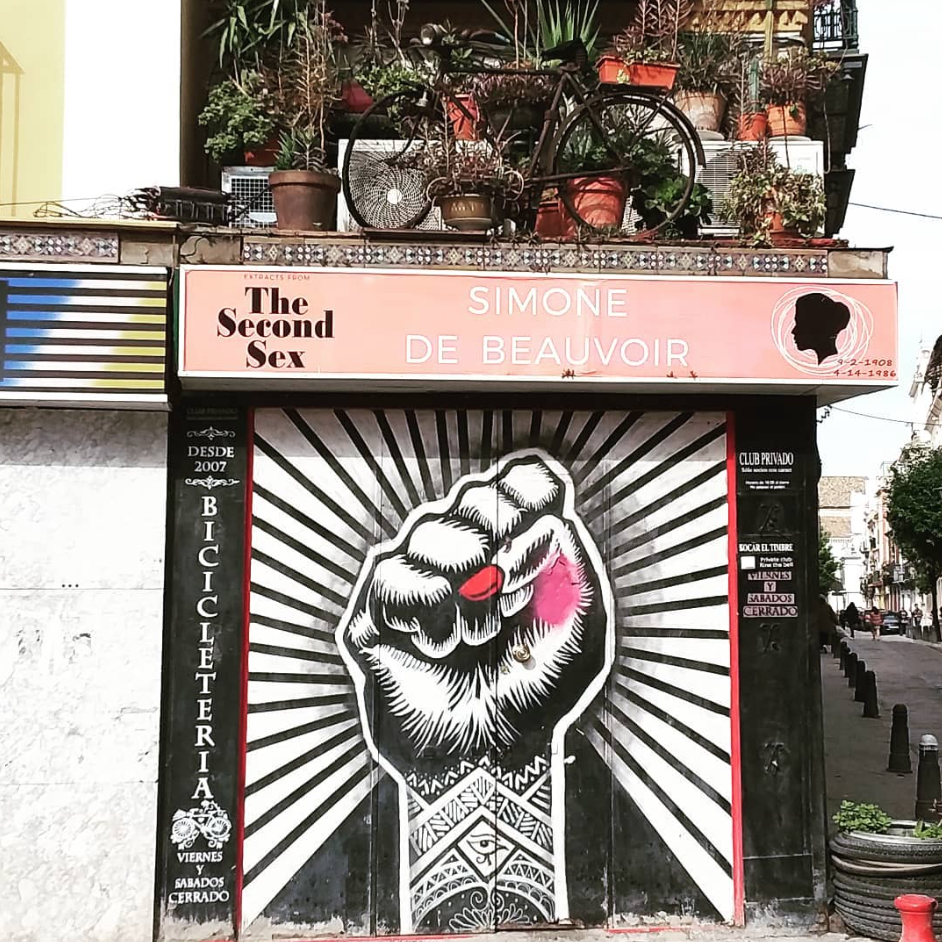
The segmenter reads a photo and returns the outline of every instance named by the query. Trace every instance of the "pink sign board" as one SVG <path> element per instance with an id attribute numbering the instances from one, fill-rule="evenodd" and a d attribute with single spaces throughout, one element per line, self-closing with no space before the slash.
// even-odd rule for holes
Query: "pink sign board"
<path id="1" fill-rule="evenodd" d="M 753 388 L 797 386 L 799 391 L 890 386 L 898 381 L 896 286 L 892 282 L 702 277 L 550 275 L 394 270 L 351 270 L 198 266 L 182 269 L 179 369 L 184 382 L 209 388 L 336 386 L 345 382 L 444 386 L 455 382 L 556 383 L 715 387 L 738 384 Z"/>

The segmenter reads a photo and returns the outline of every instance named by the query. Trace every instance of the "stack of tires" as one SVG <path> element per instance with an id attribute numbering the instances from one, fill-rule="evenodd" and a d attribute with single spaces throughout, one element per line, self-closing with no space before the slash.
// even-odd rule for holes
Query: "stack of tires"
<path id="1" fill-rule="evenodd" d="M 942 897 L 942 840 L 916 838 L 911 835 L 914 822 L 895 821 L 888 834 L 875 834 L 855 831 L 839 833 L 830 843 L 835 909 L 849 930 L 861 935 L 888 942 L 897 942 L 901 933 L 901 919 L 894 905 L 895 898 L 901 894 L 916 893 L 936 898 Z M 942 932 L 942 912 L 933 916 L 933 926 L 936 933 Z"/>

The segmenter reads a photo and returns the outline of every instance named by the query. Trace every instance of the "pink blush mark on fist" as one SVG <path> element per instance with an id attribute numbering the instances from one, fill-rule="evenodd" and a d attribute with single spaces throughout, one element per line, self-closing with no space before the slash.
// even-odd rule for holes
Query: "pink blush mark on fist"
<path id="1" fill-rule="evenodd" d="M 532 611 L 535 617 L 549 625 L 559 626 L 568 625 L 570 620 L 583 601 L 585 588 L 583 574 L 579 566 L 563 554 L 559 554 L 554 562 L 541 571 L 535 580 Z"/>

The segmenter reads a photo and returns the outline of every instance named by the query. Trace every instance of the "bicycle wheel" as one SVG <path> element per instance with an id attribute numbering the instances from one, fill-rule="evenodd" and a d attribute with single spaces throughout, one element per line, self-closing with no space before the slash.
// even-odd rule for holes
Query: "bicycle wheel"
<path id="1" fill-rule="evenodd" d="M 682 227 L 681 234 L 695 237 L 696 220 L 682 218 L 694 188 L 697 164 L 703 162 L 702 147 L 692 125 L 671 102 L 640 91 L 618 91 L 595 98 L 574 112 L 561 130 L 554 155 L 553 174 L 581 174 L 560 184 L 560 195 L 577 225 L 594 232 L 616 231 L 637 240 L 648 239 L 672 223 Z"/>
<path id="2" fill-rule="evenodd" d="M 416 158 L 425 142 L 441 138 L 441 124 L 433 95 L 422 89 L 411 89 L 390 94 L 371 105 L 356 122 L 346 143 L 342 169 L 343 194 L 350 214 L 360 227 L 375 229 L 412 229 L 420 225 L 430 212 L 431 202 L 427 193 L 428 177 Z"/>

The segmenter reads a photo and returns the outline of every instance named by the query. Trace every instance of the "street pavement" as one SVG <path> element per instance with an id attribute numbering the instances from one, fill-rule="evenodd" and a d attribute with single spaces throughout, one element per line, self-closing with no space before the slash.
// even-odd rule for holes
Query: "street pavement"
<path id="1" fill-rule="evenodd" d="M 862 718 L 862 704 L 856 703 L 835 657 L 821 653 L 821 661 L 828 812 L 829 822 L 842 800 L 876 803 L 894 818 L 913 818 L 919 737 L 929 732 L 942 741 L 942 646 L 895 636 L 884 636 L 878 641 L 857 631 L 855 639 L 846 638 L 852 649 L 876 675 L 880 714 L 878 719 Z M 893 704 L 904 703 L 908 709 L 913 775 L 904 775 L 887 772 Z"/>

